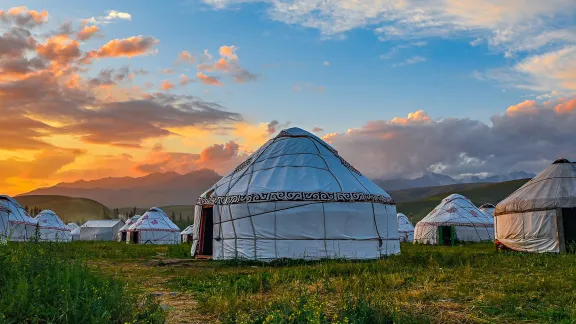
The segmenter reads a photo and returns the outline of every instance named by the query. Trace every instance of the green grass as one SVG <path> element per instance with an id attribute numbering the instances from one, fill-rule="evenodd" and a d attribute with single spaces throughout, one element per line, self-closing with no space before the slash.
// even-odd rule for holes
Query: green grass
<path id="1" fill-rule="evenodd" d="M 487 203 L 491 203 L 495 205 L 526 183 L 529 180 L 527 179 L 498 183 L 489 184 L 461 190 L 447 191 L 415 201 L 402 202 L 397 204 L 397 211 L 411 217 L 414 224 L 423 218 L 439 204 L 444 198 L 453 193 L 461 194 L 467 197 L 477 206 Z"/>
<path id="2" fill-rule="evenodd" d="M 53 211 L 66 223 L 71 222 L 75 222 L 81 225 L 88 220 L 99 219 L 104 219 L 112 216 L 110 211 L 107 207 L 100 203 L 91 199 L 52 195 L 26 195 L 14 197 L 23 207 L 28 206 L 30 210 L 34 207 L 37 207 L 43 210 L 48 209 Z"/>
<path id="3" fill-rule="evenodd" d="M 126 289 L 126 284 L 119 280 L 110 278 L 90 269 L 82 261 L 82 255 L 76 251 L 68 251 L 69 244 L 31 243 L 18 243 L 0 244 L 0 323 L 163 323 L 165 318 L 164 310 L 151 297 L 136 289 Z"/>

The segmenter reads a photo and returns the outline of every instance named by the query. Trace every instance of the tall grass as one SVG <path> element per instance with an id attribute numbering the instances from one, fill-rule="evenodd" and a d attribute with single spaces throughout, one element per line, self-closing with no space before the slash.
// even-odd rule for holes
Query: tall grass
<path id="1" fill-rule="evenodd" d="M 89 269 L 82 261 L 80 254 L 68 250 L 72 245 L 68 244 L 28 242 L 30 243 L 18 243 L 0 244 L 0 323 L 163 323 L 165 316 L 164 311 L 152 298 L 135 291 L 128 290 L 123 282 L 106 277 Z"/>
<path id="2" fill-rule="evenodd" d="M 370 262 L 356 262 L 337 260 L 310 262 L 295 261 L 278 264 L 214 262 L 210 269 L 199 269 L 173 277 L 170 282 L 173 288 L 189 291 L 199 303 L 199 310 L 205 314 L 211 314 L 219 321 L 230 323 L 419 323 L 495 322 L 574 323 L 576 318 L 576 257 L 572 255 L 550 255 L 495 252 L 492 244 L 473 244 L 457 247 L 448 247 L 403 245 L 401 255 Z"/>

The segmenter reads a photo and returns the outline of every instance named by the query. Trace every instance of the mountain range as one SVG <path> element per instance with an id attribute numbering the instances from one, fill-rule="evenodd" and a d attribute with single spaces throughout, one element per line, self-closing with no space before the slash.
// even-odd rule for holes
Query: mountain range
<path id="1" fill-rule="evenodd" d="M 148 208 L 156 206 L 193 205 L 198 197 L 221 178 L 215 171 L 208 169 L 200 169 L 183 175 L 175 172 L 154 173 L 141 177 L 111 177 L 87 181 L 83 180 L 60 183 L 51 187 L 39 188 L 22 195 L 55 195 L 86 198 L 95 200 L 111 208 L 133 207 Z M 457 180 L 449 176 L 435 173 L 426 173 L 421 177 L 414 179 L 374 180 L 375 183 L 389 192 L 407 189 L 443 186 L 460 184 L 491 183 L 530 178 L 534 177 L 534 174 L 523 172 L 516 172 L 512 174 L 493 176 L 485 178 L 474 177 Z"/>

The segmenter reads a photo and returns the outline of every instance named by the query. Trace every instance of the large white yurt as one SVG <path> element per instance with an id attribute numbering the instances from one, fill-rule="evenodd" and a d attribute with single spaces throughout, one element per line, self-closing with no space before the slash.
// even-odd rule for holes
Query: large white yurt
<path id="1" fill-rule="evenodd" d="M 488 216 L 477 208 L 468 198 L 458 194 L 453 194 L 443 199 L 438 206 L 419 222 L 415 226 L 414 242 L 417 243 L 445 245 L 452 245 L 457 241 L 469 242 L 490 241 L 494 240 L 494 229 L 493 218 Z"/>
<path id="2" fill-rule="evenodd" d="M 145 213 L 133 224 L 128 228 L 127 242 L 138 244 L 180 244 L 180 230 L 169 218 L 161 208 L 153 207 Z"/>
<path id="3" fill-rule="evenodd" d="M 49 210 L 42 210 L 35 218 L 38 222 L 40 233 L 40 241 L 49 242 L 71 242 L 72 238 L 71 231 L 53 211 Z"/>
<path id="4" fill-rule="evenodd" d="M 576 241 L 576 165 L 565 159 L 559 159 L 508 197 L 499 203 L 496 207 L 495 213 L 496 243 L 514 250 L 532 252 L 564 252 L 568 249 L 572 250 Z"/>
<path id="5" fill-rule="evenodd" d="M 487 215 L 491 217 L 494 217 L 495 208 L 496 208 L 493 204 L 487 203 L 485 203 L 478 208 Z"/>
<path id="6" fill-rule="evenodd" d="M 118 232 L 118 239 L 117 237 L 118 242 L 126 242 L 128 230 L 132 224 L 133 224 L 142 216 L 140 215 L 135 215 L 127 220 L 124 225 L 125 226 L 122 226 Z"/>
<path id="7" fill-rule="evenodd" d="M 184 229 L 180 234 L 181 238 L 181 241 L 184 243 L 191 242 L 193 239 L 193 231 L 194 225 L 190 225 Z"/>
<path id="8" fill-rule="evenodd" d="M 36 230 L 38 222 L 33 218 L 29 216 L 22 206 L 14 199 L 5 195 L 0 195 L 0 205 L 9 210 L 9 214 L 8 227 L 6 231 L 7 239 L 10 241 L 15 241 L 19 242 L 26 241 L 32 238 L 36 235 Z"/>
<path id="9" fill-rule="evenodd" d="M 71 230 L 71 234 L 72 238 L 73 241 L 80 240 L 80 236 L 81 230 L 80 226 L 79 226 L 75 223 L 68 223 L 66 226 Z"/>
<path id="10" fill-rule="evenodd" d="M 268 260 L 280 258 L 313 259 L 329 258 L 372 259 L 400 252 L 395 203 L 389 195 L 348 163 L 329 145 L 317 136 L 298 128 L 290 128 L 279 133 L 275 138 L 271 139 L 229 174 L 219 181 L 198 199 L 195 213 L 193 243 L 190 254 L 202 257 L 210 256 L 216 259 L 239 259 Z"/>
<path id="11" fill-rule="evenodd" d="M 400 240 L 400 242 L 413 242 L 414 238 L 414 226 L 410 220 L 402 213 L 398 213 L 397 215 L 398 229 Z"/>

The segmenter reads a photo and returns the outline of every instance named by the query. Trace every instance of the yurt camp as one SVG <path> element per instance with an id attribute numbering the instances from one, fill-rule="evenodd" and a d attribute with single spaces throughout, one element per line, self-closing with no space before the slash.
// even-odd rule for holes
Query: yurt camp
<path id="1" fill-rule="evenodd" d="M 390 196 L 342 158 L 335 149 L 313 134 L 298 128 L 291 128 L 282 131 L 275 137 L 267 142 L 230 173 L 219 181 L 200 197 L 195 208 L 194 233 L 191 254 L 198 257 L 211 257 L 215 259 L 239 259 L 268 260 L 282 258 L 311 259 L 329 258 L 372 259 L 400 252 L 395 203 Z"/>
<path id="2" fill-rule="evenodd" d="M 75 241 L 80 240 L 80 234 L 81 228 L 75 223 L 69 223 L 66 225 L 71 231 L 72 240 Z"/>
<path id="3" fill-rule="evenodd" d="M 398 229 L 400 240 L 400 242 L 408 242 L 412 243 L 414 239 L 414 226 L 410 220 L 404 214 L 400 213 L 397 214 Z"/>
<path id="4" fill-rule="evenodd" d="M 119 229 L 125 224 L 122 220 L 118 219 L 113 220 L 91 220 L 82 225 L 80 235 L 80 240 L 87 241 L 115 241 L 117 237 Z"/>
<path id="5" fill-rule="evenodd" d="M 494 239 L 494 230 L 493 219 L 481 211 L 467 198 L 458 194 L 452 194 L 442 200 L 440 204 L 419 222 L 415 226 L 414 242 L 419 243 L 437 245 L 454 245 L 456 241 L 468 242 L 491 241 Z"/>
<path id="6" fill-rule="evenodd" d="M 153 207 L 145 213 L 133 224 L 129 227 L 128 231 L 127 242 L 137 244 L 180 244 L 180 230 L 169 218 L 161 208 Z"/>
<path id="7" fill-rule="evenodd" d="M 184 229 L 180 234 L 181 236 L 181 240 L 183 243 L 192 242 L 193 240 L 193 230 L 194 226 L 192 225 L 190 225 Z"/>
<path id="8" fill-rule="evenodd" d="M 481 205 L 479 208 L 479 210 L 483 212 L 487 215 L 491 217 L 494 217 L 495 208 L 496 208 L 493 204 L 488 203 Z"/>
<path id="9" fill-rule="evenodd" d="M 132 224 L 133 224 L 142 216 L 140 215 L 135 215 L 127 220 L 118 233 L 118 237 L 117 238 L 118 242 L 126 242 L 128 230 Z"/>
<path id="10" fill-rule="evenodd" d="M 6 230 L 7 239 L 11 241 L 26 241 L 35 236 L 38 222 L 33 218 L 29 216 L 27 212 L 24 209 L 17 201 L 10 197 L 5 195 L 0 195 L 0 205 L 9 211 L 9 215 L 8 226 Z"/>
<path id="11" fill-rule="evenodd" d="M 510 249 L 529 252 L 564 252 L 568 250 L 573 251 L 576 240 L 576 165 L 565 159 L 559 159 L 496 206 L 495 215 L 495 229 L 496 243 Z"/>
<path id="12" fill-rule="evenodd" d="M 53 211 L 49 210 L 42 210 L 35 218 L 38 222 L 39 229 L 40 233 L 39 241 L 50 242 L 71 242 L 72 238 L 71 231 Z"/>

